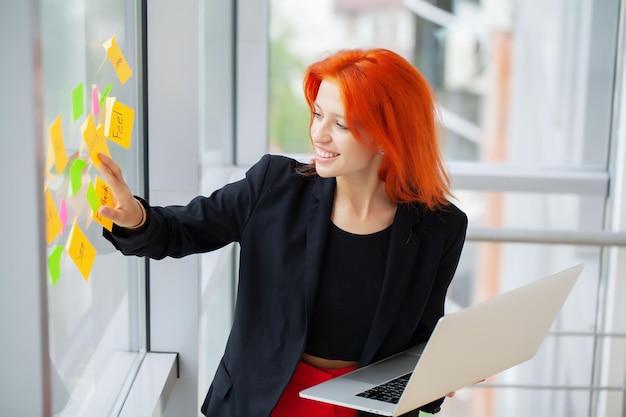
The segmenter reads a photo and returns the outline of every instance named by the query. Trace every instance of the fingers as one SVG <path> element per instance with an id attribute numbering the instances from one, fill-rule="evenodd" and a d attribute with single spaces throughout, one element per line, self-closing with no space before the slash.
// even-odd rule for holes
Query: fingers
<path id="1" fill-rule="evenodd" d="M 123 178 L 123 174 L 119 165 L 105 154 L 99 152 L 98 157 L 101 163 L 99 170 L 111 188 L 117 187 L 124 188 L 128 188 Z"/>
<path id="2" fill-rule="evenodd" d="M 116 202 L 116 207 L 103 206 L 98 210 L 99 214 L 111 220 L 119 226 L 130 228 L 137 226 L 144 217 L 143 207 L 140 204 L 134 197 L 129 187 L 125 181 L 120 167 L 116 162 L 103 153 L 99 153 L 98 157 L 101 163 L 99 169 L 110 189 Z"/>

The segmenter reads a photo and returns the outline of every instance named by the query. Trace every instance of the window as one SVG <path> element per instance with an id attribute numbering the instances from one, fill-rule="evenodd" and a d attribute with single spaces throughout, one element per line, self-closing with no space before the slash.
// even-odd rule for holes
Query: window
<path id="1" fill-rule="evenodd" d="M 123 257 L 102 236 L 102 226 L 93 219 L 89 196 L 98 176 L 84 139 L 83 128 L 91 120 L 94 129 L 105 125 L 107 109 L 106 96 L 130 108 L 121 110 L 124 121 L 118 127 L 130 133 L 130 142 L 106 140 L 111 156 L 119 163 L 134 194 L 144 195 L 142 110 L 140 1 L 116 0 L 105 2 L 74 0 L 70 1 L 44 0 L 41 4 L 41 23 L 43 63 L 44 107 L 45 149 L 50 161 L 46 166 L 44 181 L 57 214 L 47 216 L 48 228 L 52 222 L 60 227 L 47 238 L 48 271 L 49 343 L 54 414 L 63 416 L 115 414 L 122 404 L 122 393 L 140 364 L 141 354 L 146 349 L 145 332 L 145 304 L 143 259 Z M 134 74 L 129 78 L 118 65 L 120 56 L 115 54 L 115 64 L 106 54 L 115 47 L 112 38 Z M 89 254 L 96 254 L 91 264 Z M 131 130 L 128 120 L 134 121 Z"/>
<path id="2" fill-rule="evenodd" d="M 622 159 L 610 148 L 621 149 L 624 138 L 613 133 L 612 117 L 616 94 L 614 69 L 621 40 L 618 29 L 619 2 L 553 0 L 539 4 L 514 0 L 494 2 L 441 0 L 369 1 L 327 0 L 317 2 L 270 0 L 269 151 L 307 157 L 309 153 L 308 116 L 300 83 L 306 64 L 322 57 L 325 52 L 348 47 L 388 47 L 409 59 L 427 78 L 436 92 L 443 128 L 442 141 L 451 172 L 455 201 L 470 217 L 468 241 L 448 295 L 447 311 L 462 308 L 557 271 L 584 261 L 585 271 L 536 358 L 464 391 L 445 403 L 446 415 L 453 416 L 585 416 L 606 415 L 623 410 L 623 382 L 626 370 L 621 361 L 606 371 L 624 340 L 623 325 L 612 306 L 615 283 L 614 244 L 623 245 L 620 222 L 621 202 L 619 167 Z M 396 32 L 388 29 L 393 20 Z"/>

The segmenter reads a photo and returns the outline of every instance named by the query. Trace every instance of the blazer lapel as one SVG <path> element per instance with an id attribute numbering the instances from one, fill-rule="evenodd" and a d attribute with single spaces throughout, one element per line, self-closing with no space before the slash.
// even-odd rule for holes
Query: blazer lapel
<path id="1" fill-rule="evenodd" d="M 335 180 L 318 178 L 311 192 L 313 201 L 307 211 L 307 239 L 305 269 L 305 284 L 306 316 L 308 321 L 313 311 L 315 298 L 319 280 L 320 271 L 323 259 L 325 245 L 334 197 L 335 185 Z"/>
<path id="2" fill-rule="evenodd" d="M 375 314 L 369 334 L 364 347 L 360 362 L 362 366 L 368 364 L 372 361 L 394 322 L 406 293 L 407 286 L 410 282 L 411 274 L 420 242 L 420 236 L 414 232 L 414 227 L 420 220 L 419 214 L 405 205 L 399 205 L 394 221 L 389 247 L 384 281 L 379 304 Z"/>

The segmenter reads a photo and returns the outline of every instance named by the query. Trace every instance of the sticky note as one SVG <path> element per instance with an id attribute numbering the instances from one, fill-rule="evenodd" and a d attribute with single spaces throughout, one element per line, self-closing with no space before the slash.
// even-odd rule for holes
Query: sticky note
<path id="1" fill-rule="evenodd" d="M 56 171 L 59 176 L 65 168 L 68 162 L 68 158 L 63 138 L 61 116 L 60 114 L 55 120 L 50 127 L 49 131 L 50 137 L 50 142 L 53 154 L 56 167 Z"/>
<path id="2" fill-rule="evenodd" d="M 92 212 L 92 218 L 98 223 L 111 232 L 113 223 L 111 220 L 100 215 L 97 211 L 101 206 L 106 205 L 111 207 L 115 207 L 116 203 L 113 195 L 108 185 L 102 180 L 96 175 L 95 184 L 95 191 L 97 194 L 99 200 L 98 203 L 98 208 Z"/>
<path id="3" fill-rule="evenodd" d="M 84 89 L 82 81 L 72 92 L 72 110 L 73 122 L 77 121 L 84 112 Z"/>
<path id="4" fill-rule="evenodd" d="M 48 245 L 52 242 L 61 231 L 63 226 L 54 201 L 51 193 L 47 184 L 44 191 L 45 195 L 45 208 L 46 230 L 46 241 Z"/>
<path id="5" fill-rule="evenodd" d="M 47 264 L 48 270 L 53 286 L 56 286 L 59 280 L 61 273 L 61 263 L 63 251 L 63 246 L 57 246 L 48 256 L 47 260 Z"/>
<path id="6" fill-rule="evenodd" d="M 68 212 L 66 203 L 65 199 L 62 199 L 60 204 L 59 215 L 62 225 L 62 234 L 65 230 L 65 229 L 67 222 L 68 216 Z"/>
<path id="7" fill-rule="evenodd" d="M 106 99 L 108 96 L 112 88 L 112 87 L 110 84 L 105 87 L 105 88 L 100 94 L 99 104 L 100 108 L 104 107 L 106 103 Z"/>
<path id="8" fill-rule="evenodd" d="M 97 85 L 93 85 L 95 86 L 92 86 L 91 105 L 91 113 L 95 116 L 99 116 L 100 112 L 99 90 Z"/>
<path id="9" fill-rule="evenodd" d="M 118 101 L 113 97 L 108 97 L 106 101 L 106 115 L 104 132 L 107 138 L 127 149 L 130 147 L 134 115 L 134 110 Z"/>
<path id="10" fill-rule="evenodd" d="M 96 254 L 96 250 L 78 225 L 75 219 L 66 245 L 66 251 L 81 273 L 85 281 L 88 280 Z"/>
<path id="11" fill-rule="evenodd" d="M 98 157 L 98 153 L 103 153 L 110 157 L 110 154 L 108 146 L 103 134 L 103 127 L 96 129 L 91 113 L 82 125 L 81 128 L 83 135 L 83 140 L 86 145 L 89 156 L 93 164 L 97 168 L 99 168 L 101 163 Z"/>
<path id="12" fill-rule="evenodd" d="M 133 73 L 122 52 L 116 42 L 115 36 L 113 36 L 102 45 L 105 50 L 108 57 L 115 70 L 120 81 L 123 84 L 131 77 Z"/>
<path id="13" fill-rule="evenodd" d="M 86 198 L 92 210 L 93 211 L 97 211 L 99 207 L 99 197 L 96 191 L 92 182 L 90 181 L 87 188 L 86 194 Z"/>
<path id="14" fill-rule="evenodd" d="M 70 165 L 70 196 L 74 196 L 79 191 L 82 186 L 82 177 L 83 169 L 86 165 L 85 161 L 81 159 L 75 159 Z"/>

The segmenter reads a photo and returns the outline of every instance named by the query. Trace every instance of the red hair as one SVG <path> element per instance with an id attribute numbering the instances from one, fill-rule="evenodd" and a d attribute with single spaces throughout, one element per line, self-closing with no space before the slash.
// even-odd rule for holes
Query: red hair
<path id="1" fill-rule="evenodd" d="M 306 68 L 303 85 L 305 97 L 311 112 L 315 112 L 313 104 L 322 80 L 331 81 L 339 87 L 342 95 L 345 119 L 348 126 L 356 127 L 351 133 L 366 146 L 384 151 L 379 173 L 380 179 L 385 182 L 387 195 L 397 203 L 421 202 L 430 209 L 436 209 L 448 204 L 447 198 L 450 194 L 450 183 L 439 145 L 437 133 L 438 120 L 434 94 L 428 82 L 414 66 L 401 56 L 389 50 L 379 48 L 362 50 L 342 50 Z"/>

